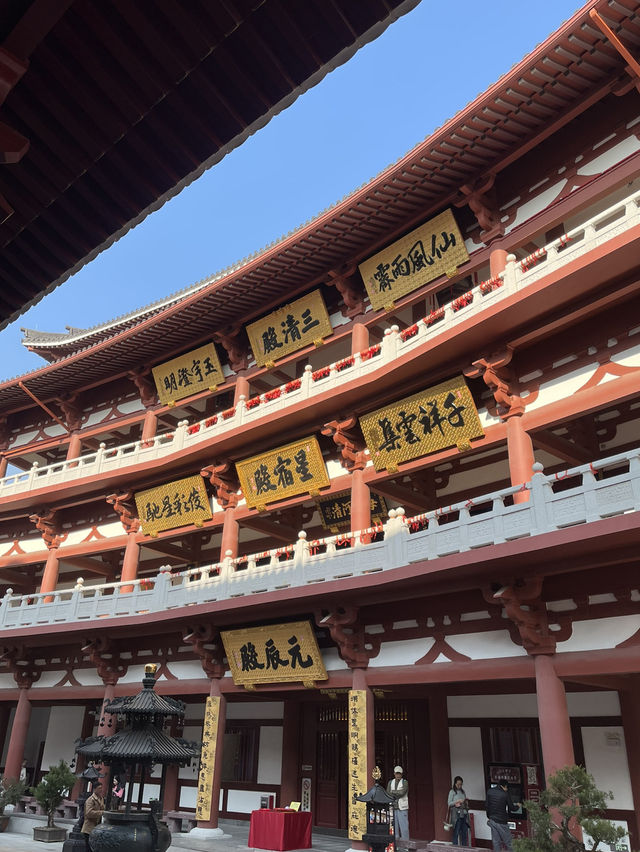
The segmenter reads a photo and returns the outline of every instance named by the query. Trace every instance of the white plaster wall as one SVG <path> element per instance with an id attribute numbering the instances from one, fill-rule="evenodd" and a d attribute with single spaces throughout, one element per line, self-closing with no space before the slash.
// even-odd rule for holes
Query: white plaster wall
<path id="1" fill-rule="evenodd" d="M 160 785 L 150 784 L 145 783 L 143 793 L 143 802 L 148 803 L 150 799 L 158 799 L 160 794 Z M 138 797 L 139 785 L 134 783 L 133 792 L 133 802 L 137 802 Z"/>
<path id="2" fill-rule="evenodd" d="M 567 703 L 570 716 L 574 717 L 597 716 L 620 716 L 621 712 L 618 693 L 613 691 L 606 692 L 591 692 L 567 693 Z"/>
<path id="3" fill-rule="evenodd" d="M 186 661 L 182 662 L 171 662 L 168 667 L 169 671 L 179 679 L 181 680 L 198 679 L 205 679 L 206 677 L 199 661 Z"/>
<path id="4" fill-rule="evenodd" d="M 74 743 L 81 736 L 82 726 L 85 710 L 84 706 L 51 706 L 41 767 L 43 771 L 58 764 L 61 759 L 70 764 L 75 754 Z"/>
<path id="5" fill-rule="evenodd" d="M 252 811 L 260 808 L 260 800 L 262 796 L 269 795 L 277 796 L 276 790 L 268 791 L 255 791 L 235 790 L 229 789 L 227 796 L 227 810 L 235 812 L 248 814 Z"/>
<path id="6" fill-rule="evenodd" d="M 526 656 L 526 650 L 513 642 L 507 630 L 497 630 L 482 632 L 447 636 L 447 643 L 455 650 L 473 659 L 492 659 L 504 657 Z"/>
<path id="7" fill-rule="evenodd" d="M 45 742 L 50 710 L 48 707 L 32 707 L 31 716 L 29 726 L 24 752 L 24 757 L 27 761 L 28 767 L 33 767 L 36 763 L 41 743 Z"/>
<path id="8" fill-rule="evenodd" d="M 196 725 L 184 725 L 182 737 L 188 741 L 194 741 L 200 743 L 202 739 L 202 727 L 203 723 Z M 180 767 L 178 771 L 178 776 L 180 779 L 193 780 L 197 780 L 198 761 L 194 760 L 191 765 L 184 767 Z"/>
<path id="9" fill-rule="evenodd" d="M 283 735 L 283 728 L 279 726 L 261 726 L 260 731 L 257 779 L 257 784 L 281 784 L 281 779 Z"/>
<path id="10" fill-rule="evenodd" d="M 347 664 L 340 658 L 337 648 L 327 648 L 321 650 L 321 653 L 324 664 L 327 671 L 339 670 L 348 668 Z M 373 665 L 375 661 L 372 660 L 370 664 Z"/>
<path id="11" fill-rule="evenodd" d="M 585 651 L 615 647 L 629 638 L 640 629 L 640 615 L 627 615 L 608 618 L 577 621 L 573 623 L 572 634 L 568 640 L 557 643 L 557 652 L 576 651 Z"/>
<path id="12" fill-rule="evenodd" d="M 586 769 L 594 776 L 597 786 L 604 791 L 611 791 L 614 796 L 608 807 L 626 810 L 633 810 L 634 806 L 625 745 L 623 726 L 608 726 L 606 727 L 582 727 L 582 735 Z"/>
<path id="13" fill-rule="evenodd" d="M 593 374 L 599 365 L 595 362 L 585 365 L 574 371 L 565 374 L 540 385 L 538 396 L 535 400 L 527 403 L 527 413 L 573 395 L 578 389 L 584 385 Z M 526 399 L 528 395 L 524 394 L 522 398 Z"/>
<path id="14" fill-rule="evenodd" d="M 487 840 L 491 840 L 491 834 L 490 829 L 487 824 L 487 819 L 485 811 L 470 810 L 470 812 L 473 816 L 474 820 L 475 837 L 478 839 Z"/>
<path id="15" fill-rule="evenodd" d="M 380 651 L 378 655 L 369 662 L 370 667 L 378 667 L 410 665 L 428 653 L 435 641 L 432 637 L 402 641 L 390 642 L 381 643 Z"/>
<path id="16" fill-rule="evenodd" d="M 458 775 L 462 776 L 464 789 L 469 799 L 484 799 L 486 793 L 485 788 L 483 757 L 480 727 L 449 727 L 450 759 L 452 778 Z"/>
<path id="17" fill-rule="evenodd" d="M 596 175 L 610 168 L 617 163 L 636 152 L 640 147 L 640 142 L 635 136 L 631 136 L 615 145 L 607 151 L 579 168 L 576 173 L 579 175 Z"/>
<path id="18" fill-rule="evenodd" d="M 227 703 L 227 719 L 282 719 L 284 714 L 284 702 L 239 702 L 239 703 Z"/>
<path id="19" fill-rule="evenodd" d="M 74 672 L 74 676 L 80 685 L 85 686 L 103 686 L 103 682 L 95 669 L 79 669 Z"/>
<path id="20" fill-rule="evenodd" d="M 538 717 L 537 699 L 535 693 L 509 695 L 461 695 L 448 697 L 448 715 L 450 719 L 462 718 L 534 718 Z M 620 707 L 617 692 L 585 692 L 567 693 L 567 703 L 570 716 L 620 716 Z"/>

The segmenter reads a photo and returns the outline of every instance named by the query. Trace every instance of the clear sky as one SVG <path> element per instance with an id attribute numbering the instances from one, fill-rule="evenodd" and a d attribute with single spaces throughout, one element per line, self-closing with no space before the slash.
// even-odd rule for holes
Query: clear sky
<path id="1" fill-rule="evenodd" d="M 316 215 L 396 161 L 498 79 L 581 7 L 577 0 L 538 0 L 534 3 L 517 0 L 450 0 L 444 3 L 423 0 L 416 9 L 390 26 L 382 36 L 368 45 L 234 151 L 0 334 L 0 378 L 9 378 L 38 368 L 44 361 L 21 346 L 21 327 L 62 333 L 67 325 L 82 328 L 98 325 L 192 285 L 264 246 Z"/>

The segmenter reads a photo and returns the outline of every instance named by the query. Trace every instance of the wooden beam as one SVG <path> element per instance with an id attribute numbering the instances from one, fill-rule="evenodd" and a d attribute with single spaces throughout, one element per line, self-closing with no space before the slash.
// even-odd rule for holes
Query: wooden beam
<path id="1" fill-rule="evenodd" d="M 140 544 L 140 546 L 159 553 L 177 558 L 187 563 L 192 561 L 190 554 L 186 549 L 177 546 L 168 542 L 145 541 Z"/>
<path id="2" fill-rule="evenodd" d="M 254 516 L 237 519 L 241 525 L 277 539 L 288 544 L 293 543 L 297 540 L 299 530 L 289 526 Z"/>
<path id="3" fill-rule="evenodd" d="M 106 577 L 110 576 L 113 572 L 112 567 L 101 561 L 84 556 L 60 556 L 60 562 L 90 573 Z"/>
<path id="4" fill-rule="evenodd" d="M 31 579 L 27 576 L 11 570 L 7 568 L 0 568 L 0 583 L 9 583 L 15 586 L 21 586 L 28 582 Z"/>
<path id="5" fill-rule="evenodd" d="M 577 445 L 563 437 L 558 436 L 554 434 L 549 430 L 541 430 L 531 434 L 532 441 L 537 448 L 548 452 L 566 462 L 576 466 L 590 462 L 593 458 L 593 454 L 586 449 Z"/>
<path id="6" fill-rule="evenodd" d="M 408 488 L 401 486 L 389 481 L 384 481 L 380 482 L 376 481 L 371 487 L 375 491 L 386 497 L 397 502 L 405 509 L 409 508 L 414 509 L 421 513 L 425 510 L 425 501 L 420 495 Z"/>

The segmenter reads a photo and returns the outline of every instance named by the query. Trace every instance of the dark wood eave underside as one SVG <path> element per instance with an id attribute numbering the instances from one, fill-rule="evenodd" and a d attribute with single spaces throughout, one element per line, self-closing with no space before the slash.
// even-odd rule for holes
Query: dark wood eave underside
<path id="1" fill-rule="evenodd" d="M 24 377 L 31 389 L 43 400 L 99 382 L 140 364 L 140 351 L 148 364 L 164 359 L 166 353 L 188 347 L 214 330 L 263 313 L 265 305 L 301 291 L 347 261 L 364 256 L 459 196 L 459 187 L 489 172 L 499 172 L 618 87 L 630 81 L 623 60 L 589 18 L 589 9 L 596 7 L 620 39 L 635 50 L 640 43 L 640 4 L 634 0 L 618 0 L 612 5 L 594 0 L 480 97 L 377 178 L 313 221 L 232 273 L 161 311 L 141 311 L 135 325 L 121 329 L 116 323 L 81 341 L 87 347 Z M 15 378 L 0 385 L 3 411 L 24 406 L 25 396 Z"/>
<path id="2" fill-rule="evenodd" d="M 121 0 L 5 0 L 0 9 L 0 158 L 8 160 L 0 169 L 0 223 L 8 205 L 14 213 L 0 225 L 0 328 L 4 327 L 239 144 L 389 25 L 416 5 L 419 0 L 303 0 L 228 0 L 224 2 L 159 0 L 150 3 Z M 20 133 L 29 147 L 25 154 L 15 138 Z"/>

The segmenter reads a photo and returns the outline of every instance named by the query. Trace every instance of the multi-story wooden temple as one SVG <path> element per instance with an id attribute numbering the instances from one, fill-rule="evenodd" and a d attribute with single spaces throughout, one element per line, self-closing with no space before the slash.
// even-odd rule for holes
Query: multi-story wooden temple
<path id="1" fill-rule="evenodd" d="M 168 778 L 165 811 L 192 812 L 203 829 L 216 829 L 219 817 L 246 818 L 265 796 L 279 804 L 300 801 L 318 827 L 343 829 L 355 844 L 365 829 L 353 796 L 367 789 L 374 762 L 390 777 L 399 762 L 410 783 L 410 830 L 417 839 L 441 837 L 451 777 L 461 775 L 474 812 L 476 841 L 487 845 L 488 829 L 480 815 L 487 785 L 499 770 L 533 798 L 554 768 L 581 762 L 613 796 L 608 816 L 626 823 L 634 846 L 640 842 L 640 584 L 637 560 L 640 511 L 640 4 L 634 0 L 590 3 L 493 86 L 388 170 L 299 230 L 213 278 L 105 325 L 61 334 L 26 331 L 25 345 L 44 357 L 44 367 L 0 385 L 2 473 L 0 484 L 0 706 L 4 772 L 16 775 L 24 758 L 33 774 L 72 754 L 75 739 L 110 730 L 102 702 L 134 692 L 146 662 L 159 663 L 157 692 L 188 702 L 183 736 L 204 741 L 201 762 Z"/>

